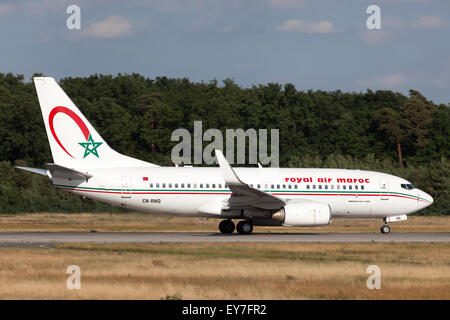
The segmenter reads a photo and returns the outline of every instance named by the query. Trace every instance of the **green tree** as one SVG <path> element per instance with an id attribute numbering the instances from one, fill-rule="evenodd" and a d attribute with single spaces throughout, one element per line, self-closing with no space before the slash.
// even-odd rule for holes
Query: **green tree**
<path id="1" fill-rule="evenodd" d="M 403 168 L 403 164 L 402 149 L 401 143 L 406 134 L 405 127 L 409 126 L 405 123 L 405 119 L 398 113 L 391 108 L 383 108 L 377 111 L 376 116 L 380 124 L 380 129 L 385 131 L 387 135 L 388 140 L 395 142 L 397 149 L 399 165 Z"/>

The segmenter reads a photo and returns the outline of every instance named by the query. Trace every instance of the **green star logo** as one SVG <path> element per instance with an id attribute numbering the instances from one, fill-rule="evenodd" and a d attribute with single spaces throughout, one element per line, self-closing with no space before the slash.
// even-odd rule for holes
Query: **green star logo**
<path id="1" fill-rule="evenodd" d="M 90 154 L 94 154 L 98 159 L 99 157 L 97 149 L 103 142 L 94 142 L 92 137 L 90 133 L 89 135 L 88 142 L 85 142 L 79 143 L 85 150 L 84 154 L 83 159 Z"/>

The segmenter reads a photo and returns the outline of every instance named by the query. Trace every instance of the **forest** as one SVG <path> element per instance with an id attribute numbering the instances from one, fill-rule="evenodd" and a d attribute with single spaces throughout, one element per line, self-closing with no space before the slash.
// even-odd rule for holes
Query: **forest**
<path id="1" fill-rule="evenodd" d="M 411 89 L 407 95 L 388 90 L 358 92 L 326 91 L 297 88 L 291 84 L 267 83 L 246 88 L 238 85 L 231 78 L 221 81 L 193 82 L 186 78 L 174 79 L 164 77 L 148 78 L 138 74 L 96 75 L 86 77 L 60 79 L 60 85 L 111 147 L 124 154 L 157 164 L 173 166 L 171 159 L 171 150 L 178 142 L 171 141 L 171 133 L 178 128 L 186 128 L 192 132 L 194 121 L 202 120 L 203 128 L 218 128 L 224 133 L 227 128 L 279 129 L 279 143 L 280 167 L 323 167 L 374 170 L 401 176 L 434 197 L 433 205 L 418 213 L 423 215 L 450 214 L 450 104 L 435 104 L 416 90 Z M 44 168 L 52 159 L 33 81 L 18 75 L 0 73 L 0 213 L 39 212 L 116 212 L 122 210 L 76 196 L 52 187 L 46 178 L 16 169 L 13 165 L 21 165 Z"/>

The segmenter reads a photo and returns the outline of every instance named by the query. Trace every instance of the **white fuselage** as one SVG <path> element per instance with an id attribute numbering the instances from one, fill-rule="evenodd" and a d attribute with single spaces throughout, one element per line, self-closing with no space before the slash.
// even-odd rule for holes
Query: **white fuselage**
<path id="1" fill-rule="evenodd" d="M 271 194 L 287 202 L 299 199 L 316 201 L 328 204 L 333 217 L 352 217 L 365 218 L 386 217 L 413 213 L 430 205 L 433 200 L 428 194 L 416 188 L 409 190 L 401 186 L 410 183 L 399 177 L 383 173 L 368 171 L 336 169 L 250 168 L 233 168 L 241 180 L 252 187 Z M 172 215 L 224 218 L 224 214 L 219 206 L 232 194 L 225 184 L 219 167 L 142 167 L 140 168 L 115 168 L 91 169 L 93 177 L 87 181 L 70 181 L 66 179 L 53 179 L 53 184 L 58 187 L 92 199 L 138 211 Z"/>

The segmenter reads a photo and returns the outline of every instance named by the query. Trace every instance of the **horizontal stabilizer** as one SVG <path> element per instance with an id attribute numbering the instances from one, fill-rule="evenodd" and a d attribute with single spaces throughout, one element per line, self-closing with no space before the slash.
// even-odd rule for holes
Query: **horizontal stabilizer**
<path id="1" fill-rule="evenodd" d="M 47 171 L 49 170 L 45 169 L 34 168 L 19 166 L 14 166 L 17 168 L 27 171 L 35 173 L 42 175 L 47 176 Z"/>
<path id="2" fill-rule="evenodd" d="M 69 168 L 55 164 L 46 164 L 46 165 L 50 172 L 52 178 L 56 177 L 59 178 L 79 180 L 80 179 L 86 180 L 90 179 L 93 175 L 88 173 L 89 172 L 84 172 Z"/>

